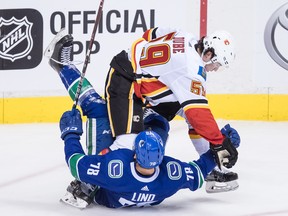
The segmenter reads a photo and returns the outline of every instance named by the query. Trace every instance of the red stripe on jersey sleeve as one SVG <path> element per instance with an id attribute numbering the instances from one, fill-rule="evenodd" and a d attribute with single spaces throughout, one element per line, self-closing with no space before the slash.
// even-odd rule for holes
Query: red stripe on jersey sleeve
<path id="1" fill-rule="evenodd" d="M 218 126 L 210 110 L 211 109 L 203 108 L 191 108 L 187 110 L 186 109 L 185 114 L 189 122 L 192 126 L 196 132 L 198 134 L 207 140 L 212 144 L 222 144 L 224 138 L 218 127 Z"/>

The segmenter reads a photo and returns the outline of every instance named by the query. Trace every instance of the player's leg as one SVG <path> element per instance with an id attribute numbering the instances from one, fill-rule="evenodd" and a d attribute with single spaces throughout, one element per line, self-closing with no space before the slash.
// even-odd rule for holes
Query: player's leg
<path id="1" fill-rule="evenodd" d="M 66 32 L 63 28 L 53 39 L 45 50 L 44 55 L 49 58 L 49 63 L 52 68 L 60 75 L 61 80 L 69 94 L 72 100 L 74 100 L 76 92 L 80 78 L 80 72 L 73 63 L 73 53 L 72 55 L 73 47 L 73 39 L 72 35 L 66 33 Z M 93 101 L 99 100 L 103 100 L 96 92 L 88 80 L 84 78 L 79 98 L 79 104 L 81 107 L 84 115 L 90 115 L 89 111 L 91 111 L 89 104 Z M 99 101 L 100 105 L 103 102 Z"/>
<path id="2" fill-rule="evenodd" d="M 89 118 L 98 118 L 102 117 L 104 118 L 108 118 L 107 110 L 105 101 L 95 90 L 89 81 L 85 78 L 84 78 L 82 86 L 79 97 L 78 104 L 81 107 L 83 114 Z M 76 91 L 78 84 L 80 80 L 80 73 L 77 68 L 73 65 L 69 65 L 71 66 L 64 66 L 60 72 L 59 73 L 60 77 L 72 100 L 76 99 L 75 98 Z"/>
<path id="3" fill-rule="evenodd" d="M 84 116 L 87 116 L 86 129 L 86 146 L 87 154 L 98 154 L 104 149 L 108 148 L 112 144 L 114 140 L 111 131 L 107 111 L 106 102 L 95 90 L 88 80 L 85 77 L 80 94 L 78 102 L 82 110 Z M 60 73 L 59 73 L 62 81 L 69 93 L 70 97 L 74 100 L 76 91 L 80 78 L 80 74 L 75 66 L 64 66 Z"/>
<path id="4" fill-rule="evenodd" d="M 87 152 L 90 154 L 98 154 L 102 150 L 110 146 L 113 141 L 111 134 L 105 100 L 98 94 L 88 80 L 84 78 L 79 98 L 78 103 L 82 109 L 83 115 L 87 116 L 87 137 L 86 142 Z M 69 33 L 68 35 L 63 28 L 54 38 L 50 43 L 45 51 L 45 56 L 49 58 L 49 64 L 59 75 L 72 100 L 74 100 L 76 92 L 80 78 L 80 72 L 72 62 L 73 58 L 72 52 L 73 48 L 73 38 Z"/>
<path id="5" fill-rule="evenodd" d="M 87 116 L 86 131 L 87 132 L 86 139 L 86 149 L 88 154 L 99 154 L 102 150 L 107 148 L 112 144 L 113 140 L 111 133 L 105 100 L 96 92 L 88 80 L 84 78 L 78 102 L 82 110 L 83 114 Z M 73 37 L 65 32 L 64 30 L 61 30 L 50 43 L 45 51 L 45 56 L 49 58 L 49 64 L 59 75 L 72 100 L 74 100 L 76 91 L 80 78 L 80 73 L 79 71 L 72 62 Z M 93 185 L 83 183 L 77 180 L 73 180 L 67 188 L 66 194 L 61 199 L 63 202 L 78 208 L 84 208 L 92 202 L 93 193 L 97 190 L 97 186 L 91 186 Z"/>
<path id="6" fill-rule="evenodd" d="M 127 144 L 127 140 L 127 136 L 132 136 L 137 134 L 143 130 L 143 117 L 142 100 L 135 95 L 134 90 L 133 70 L 130 62 L 124 52 L 122 52 L 114 57 L 111 63 L 111 67 L 108 73 L 106 81 L 105 90 L 105 98 L 107 103 L 109 118 L 113 136 L 117 137 L 115 143 L 119 143 L 121 147 L 121 143 L 124 139 L 123 145 Z M 128 144 L 130 146 L 131 143 Z"/>

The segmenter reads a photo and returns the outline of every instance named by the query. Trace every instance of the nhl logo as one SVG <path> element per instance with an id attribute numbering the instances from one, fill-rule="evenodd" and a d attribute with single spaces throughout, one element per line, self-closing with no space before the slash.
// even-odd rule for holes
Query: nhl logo
<path id="1" fill-rule="evenodd" d="M 33 25 L 33 23 L 29 22 L 26 16 L 19 20 L 14 17 L 10 18 L 12 19 L 6 20 L 1 17 L 0 18 L 0 58 L 6 59 L 11 61 L 12 62 L 16 61 L 15 60 L 23 58 L 29 54 L 33 47 L 33 39 L 31 34 L 31 30 Z"/>

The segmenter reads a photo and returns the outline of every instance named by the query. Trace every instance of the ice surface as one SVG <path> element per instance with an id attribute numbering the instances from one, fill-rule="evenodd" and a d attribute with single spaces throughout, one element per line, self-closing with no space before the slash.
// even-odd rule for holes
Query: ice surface
<path id="1" fill-rule="evenodd" d="M 64 160 L 63 144 L 59 136 L 58 124 L 28 124 L 0 125 L 0 165 L 1 169 L 0 182 L 0 215 L 19 216 L 56 216 L 60 215 L 79 216 L 108 216 L 112 215 L 123 216 L 135 215 L 140 216 L 154 215 L 165 216 L 173 215 L 208 216 L 279 216 L 288 215 L 288 143 L 287 139 L 288 129 L 288 122 L 266 122 L 230 121 L 231 126 L 237 128 L 242 138 L 242 142 L 239 151 L 239 160 L 237 164 L 232 170 L 239 174 L 239 189 L 233 192 L 214 194 L 207 194 L 203 188 L 195 192 L 185 190 L 179 191 L 175 196 L 166 199 L 160 206 L 145 208 L 110 209 L 95 205 L 83 210 L 76 209 L 59 202 L 59 198 L 64 194 L 67 186 L 72 179 Z M 185 161 L 189 161 L 197 158 L 194 148 L 188 139 L 185 121 L 174 121 L 171 126 L 171 133 L 166 151 L 166 155 L 170 155 Z M 219 127 L 224 126 L 229 121 L 218 120 Z"/>

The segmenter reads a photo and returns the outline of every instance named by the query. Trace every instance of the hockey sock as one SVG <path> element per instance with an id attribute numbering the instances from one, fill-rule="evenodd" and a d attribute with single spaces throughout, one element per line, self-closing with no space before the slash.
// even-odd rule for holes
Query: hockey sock
<path id="1" fill-rule="evenodd" d="M 80 78 L 80 73 L 78 70 L 74 65 L 69 65 L 71 66 L 64 66 L 60 73 L 60 75 L 62 82 L 67 90 L 72 100 L 76 99 L 75 98 L 75 96 L 79 82 Z M 89 81 L 85 78 L 84 79 L 82 85 L 82 87 L 80 92 L 80 96 L 81 98 L 81 94 L 88 91 L 93 88 Z"/>
<path id="2" fill-rule="evenodd" d="M 82 109 L 84 115 L 86 115 L 89 117 L 93 118 L 97 117 L 102 116 L 103 112 L 104 112 L 106 116 L 106 107 L 104 99 L 95 91 L 93 87 L 90 83 L 85 77 L 82 84 L 82 86 L 78 102 Z M 60 77 L 72 100 L 74 100 L 79 82 L 80 80 L 80 73 L 78 69 L 73 65 L 68 65 L 70 66 L 64 66 L 62 70 L 60 72 Z M 93 109 L 94 109 L 93 113 L 91 113 Z M 98 115 L 96 114 L 98 111 Z"/>

